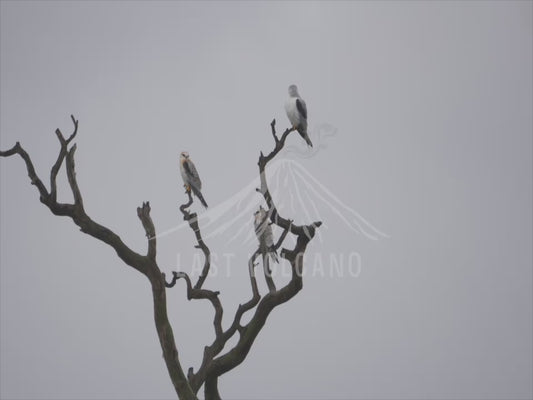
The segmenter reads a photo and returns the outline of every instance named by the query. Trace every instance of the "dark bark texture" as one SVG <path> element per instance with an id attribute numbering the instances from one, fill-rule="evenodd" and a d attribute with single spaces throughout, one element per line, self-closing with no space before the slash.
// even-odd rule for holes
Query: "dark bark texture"
<path id="1" fill-rule="evenodd" d="M 147 237 L 148 249 L 146 254 L 140 254 L 126 246 L 119 236 L 109 229 L 91 219 L 85 211 L 81 192 L 76 177 L 74 156 L 77 144 L 71 144 L 78 132 L 78 121 L 71 115 L 74 127 L 71 135 L 67 139 L 58 128 L 55 132 L 60 144 L 59 156 L 50 171 L 50 191 L 38 176 L 29 155 L 18 142 L 9 150 L 0 152 L 1 157 L 19 155 L 24 162 L 32 185 L 36 185 L 40 200 L 54 215 L 70 217 L 82 232 L 104 242 L 113 248 L 121 260 L 147 277 L 151 285 L 154 309 L 154 319 L 165 362 L 173 385 L 178 396 L 182 400 L 194 399 L 203 385 L 206 400 L 220 399 L 218 380 L 220 376 L 236 367 L 243 362 L 272 310 L 295 296 L 302 288 L 303 255 L 321 222 L 314 222 L 308 225 L 296 225 L 279 214 L 268 188 L 265 173 L 266 165 L 283 149 L 286 139 L 293 130 L 287 129 L 279 139 L 275 130 L 275 119 L 271 124 L 271 131 L 275 144 L 274 149 L 267 155 L 260 154 L 258 163 L 261 187 L 256 190 L 261 193 L 266 203 L 271 223 L 284 229 L 274 248 L 278 251 L 288 233 L 296 235 L 296 246 L 291 249 L 282 248 L 279 255 L 290 263 L 292 270 L 291 280 L 284 286 L 277 290 L 271 275 L 265 274 L 270 292 L 262 296 L 259 292 L 255 274 L 256 260 L 262 260 L 265 271 L 269 271 L 268 260 L 258 248 L 248 262 L 248 267 L 252 294 L 248 301 L 238 306 L 230 326 L 225 329 L 222 325 L 223 307 L 219 298 L 219 292 L 203 288 L 211 266 L 210 251 L 203 239 L 196 214 L 187 210 L 193 202 L 191 194 L 187 193 L 187 202 L 178 208 L 194 233 L 197 243 L 196 248 L 204 253 L 204 267 L 194 286 L 187 273 L 173 271 L 171 281 L 167 282 L 156 261 L 157 248 L 155 227 L 150 215 L 150 202 L 144 202 L 136 211 Z M 196 372 L 190 367 L 186 375 L 179 360 L 179 354 L 167 313 L 166 290 L 175 286 L 180 278 L 186 283 L 187 299 L 207 299 L 214 308 L 213 326 L 215 333 L 215 340 L 204 348 L 201 364 Z M 73 203 L 57 203 L 57 174 L 64 163 L 66 168 L 68 181 L 74 198 Z M 238 335 L 238 341 L 232 348 L 223 352 L 225 345 L 234 335 Z M 242 315 L 253 310 L 253 315 L 247 324 L 241 324 Z"/>

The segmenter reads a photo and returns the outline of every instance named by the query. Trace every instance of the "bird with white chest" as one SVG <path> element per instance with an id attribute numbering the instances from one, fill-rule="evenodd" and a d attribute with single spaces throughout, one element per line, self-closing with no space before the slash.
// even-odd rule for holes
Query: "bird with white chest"
<path id="1" fill-rule="evenodd" d="M 296 85 L 290 85 L 288 90 L 289 96 L 285 104 L 286 113 L 290 122 L 292 126 L 292 129 L 297 131 L 310 147 L 313 146 L 307 132 L 307 109 L 305 101 L 301 98 L 298 92 L 298 89 Z"/>
<path id="2" fill-rule="evenodd" d="M 260 253 L 266 256 L 268 254 L 273 261 L 277 263 L 279 262 L 277 254 L 274 247 L 274 244 L 272 228 L 270 224 L 268 212 L 261 205 L 259 209 L 254 214 L 254 224 L 255 232 L 259 242 Z"/>
<path id="3" fill-rule="evenodd" d="M 187 193 L 191 192 L 199 199 L 203 206 L 207 208 L 207 204 L 202 195 L 201 191 L 202 187 L 202 183 L 196 168 L 194 164 L 190 158 L 188 152 L 183 151 L 180 155 L 180 171 L 184 184 Z"/>

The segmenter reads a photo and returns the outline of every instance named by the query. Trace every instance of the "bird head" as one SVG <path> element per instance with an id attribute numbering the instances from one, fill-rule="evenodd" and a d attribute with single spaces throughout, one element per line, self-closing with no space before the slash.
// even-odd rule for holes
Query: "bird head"
<path id="1" fill-rule="evenodd" d="M 296 85 L 293 84 L 289 86 L 288 91 L 289 95 L 292 97 L 299 97 L 298 90 Z"/>
<path id="2" fill-rule="evenodd" d="M 185 151 L 184 151 L 180 153 L 180 159 L 188 159 L 189 157 L 189 153 Z"/>
<path id="3" fill-rule="evenodd" d="M 257 222 L 261 222 L 262 218 L 263 220 L 265 215 L 265 210 L 261 205 L 260 207 L 254 214 L 254 218 Z"/>

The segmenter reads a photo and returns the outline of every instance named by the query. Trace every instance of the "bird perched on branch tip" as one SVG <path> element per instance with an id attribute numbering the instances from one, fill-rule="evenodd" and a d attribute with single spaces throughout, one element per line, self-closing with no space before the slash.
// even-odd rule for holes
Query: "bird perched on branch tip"
<path id="1" fill-rule="evenodd" d="M 183 179 L 185 188 L 187 193 L 192 191 L 192 192 L 200 201 L 205 208 L 209 207 L 208 206 L 201 193 L 202 185 L 199 175 L 194 164 L 190 158 L 188 152 L 183 151 L 180 155 L 180 172 Z"/>
<path id="2" fill-rule="evenodd" d="M 299 96 L 298 90 L 296 85 L 290 85 L 288 90 L 289 96 L 285 104 L 286 113 L 291 124 L 293 129 L 297 130 L 301 137 L 305 140 L 307 144 L 311 147 L 313 146 L 307 132 L 307 109 L 305 101 Z"/>
<path id="3" fill-rule="evenodd" d="M 256 235 L 259 241 L 260 250 L 262 254 L 268 254 L 272 260 L 277 263 L 279 262 L 277 254 L 274 245 L 272 228 L 270 225 L 267 210 L 260 206 L 259 210 L 254 213 L 254 226 Z"/>

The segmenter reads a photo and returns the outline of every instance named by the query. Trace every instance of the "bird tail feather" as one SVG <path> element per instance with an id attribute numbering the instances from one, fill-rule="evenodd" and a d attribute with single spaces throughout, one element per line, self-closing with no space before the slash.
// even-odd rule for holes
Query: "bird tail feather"
<path id="1" fill-rule="evenodd" d="M 208 208 L 208 206 L 200 191 L 193 186 L 191 185 L 192 190 L 195 195 L 200 201 L 205 208 Z"/>
<path id="2" fill-rule="evenodd" d="M 309 137 L 307 132 L 305 131 L 299 131 L 299 132 L 302 137 L 306 142 L 308 146 L 313 147 L 313 145 Z"/>

